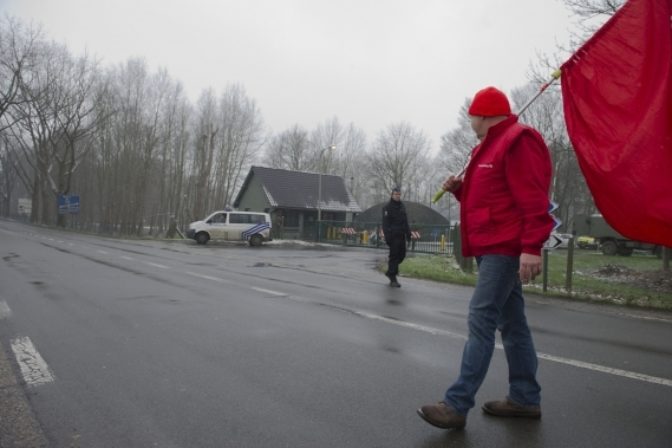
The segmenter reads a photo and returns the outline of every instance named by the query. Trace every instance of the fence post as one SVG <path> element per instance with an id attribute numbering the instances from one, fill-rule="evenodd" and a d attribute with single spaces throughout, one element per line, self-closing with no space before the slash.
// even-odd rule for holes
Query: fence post
<path id="1" fill-rule="evenodd" d="M 670 271 L 670 253 L 672 250 L 671 248 L 664 246 L 662 246 L 661 251 L 662 249 L 663 270 L 666 271 Z"/>
<path id="2" fill-rule="evenodd" d="M 573 265 L 574 247 L 574 237 L 571 237 L 568 242 L 567 255 L 566 277 L 565 288 L 568 292 L 571 292 L 572 288 Z"/>
<path id="3" fill-rule="evenodd" d="M 453 234 L 453 254 L 456 260 L 461 267 L 462 265 L 461 240 L 459 236 L 459 226 L 457 225 L 450 230 Z"/>
<path id="4" fill-rule="evenodd" d="M 549 258 L 548 255 L 549 251 L 547 248 L 543 248 L 542 251 L 543 256 L 542 269 L 542 274 L 543 272 L 542 279 L 543 279 L 542 290 L 543 292 L 547 292 L 548 286 L 548 262 Z"/>
<path id="5" fill-rule="evenodd" d="M 454 233 L 453 238 L 453 247 L 454 255 L 459 264 L 461 268 L 464 272 L 469 273 L 473 272 L 473 257 L 463 257 L 461 249 L 461 238 L 459 225 L 456 225 L 453 230 Z"/>

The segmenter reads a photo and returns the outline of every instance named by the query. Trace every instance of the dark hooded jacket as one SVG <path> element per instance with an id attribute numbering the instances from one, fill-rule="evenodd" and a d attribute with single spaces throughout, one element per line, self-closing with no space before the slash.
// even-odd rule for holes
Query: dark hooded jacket
<path id="1" fill-rule="evenodd" d="M 406 238 L 406 240 L 410 240 L 411 235 L 405 207 L 401 201 L 395 201 L 391 199 L 383 208 L 383 232 L 386 241 L 390 241 L 392 238 L 399 237 Z"/>

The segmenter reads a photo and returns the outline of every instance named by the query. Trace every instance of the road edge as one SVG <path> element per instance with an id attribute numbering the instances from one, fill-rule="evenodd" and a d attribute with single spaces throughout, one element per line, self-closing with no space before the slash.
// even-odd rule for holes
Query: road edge
<path id="1" fill-rule="evenodd" d="M 0 448 L 40 448 L 49 446 L 41 427 L 33 413 L 24 390 L 18 381 L 4 347 L 0 341 Z"/>

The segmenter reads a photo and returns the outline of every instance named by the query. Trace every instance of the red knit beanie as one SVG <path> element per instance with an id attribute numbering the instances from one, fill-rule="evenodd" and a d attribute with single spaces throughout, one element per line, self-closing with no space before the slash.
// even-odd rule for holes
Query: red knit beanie
<path id="1" fill-rule="evenodd" d="M 486 87 L 476 93 L 468 111 L 469 115 L 485 117 L 500 116 L 507 116 L 511 114 L 509 102 L 505 94 L 501 91 L 494 87 Z"/>

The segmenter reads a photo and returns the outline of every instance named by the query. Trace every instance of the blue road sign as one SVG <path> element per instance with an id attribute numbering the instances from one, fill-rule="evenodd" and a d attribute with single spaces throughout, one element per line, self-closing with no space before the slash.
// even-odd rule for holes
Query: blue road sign
<path id="1" fill-rule="evenodd" d="M 80 210 L 80 200 L 79 195 L 58 195 L 58 214 L 64 214 L 68 213 L 73 214 L 78 214 Z"/>

